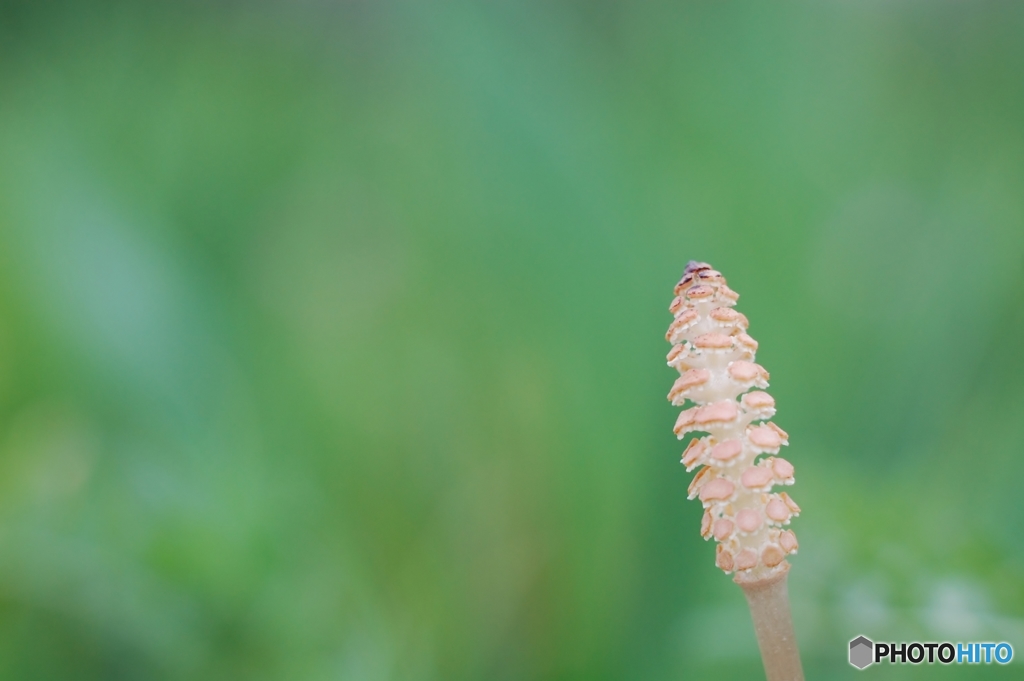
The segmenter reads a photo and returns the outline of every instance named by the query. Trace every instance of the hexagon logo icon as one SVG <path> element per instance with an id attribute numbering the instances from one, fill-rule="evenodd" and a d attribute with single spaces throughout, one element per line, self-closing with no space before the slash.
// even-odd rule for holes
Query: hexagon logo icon
<path id="1" fill-rule="evenodd" d="M 863 636 L 859 636 L 849 642 L 849 663 L 859 669 L 863 669 L 873 663 L 873 642 Z"/>

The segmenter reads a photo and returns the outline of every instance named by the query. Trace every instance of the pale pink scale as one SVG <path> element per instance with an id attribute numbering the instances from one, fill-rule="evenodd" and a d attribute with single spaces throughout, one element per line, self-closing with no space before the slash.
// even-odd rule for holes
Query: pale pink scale
<path id="1" fill-rule="evenodd" d="M 738 570 L 745 570 L 754 568 L 757 564 L 758 557 L 756 551 L 750 548 L 747 548 L 740 551 L 735 560 L 735 568 Z"/>
<path id="2" fill-rule="evenodd" d="M 725 572 L 731 572 L 734 568 L 734 560 L 731 552 L 722 545 L 718 543 L 716 553 L 716 565 Z"/>
<path id="3" fill-rule="evenodd" d="M 682 462 L 688 469 L 695 464 L 705 455 L 708 446 L 704 438 L 691 440 L 683 454 Z"/>
<path id="4" fill-rule="evenodd" d="M 701 531 L 700 529 L 701 536 L 707 538 L 711 529 L 712 521 L 711 514 L 709 510 L 705 510 L 701 522 Z"/>
<path id="5" fill-rule="evenodd" d="M 719 422 L 727 422 L 735 420 L 738 415 L 738 408 L 737 403 L 733 400 L 724 400 L 698 408 L 701 410 L 696 414 L 695 423 L 703 425 Z"/>
<path id="6" fill-rule="evenodd" d="M 765 565 L 770 568 L 777 566 L 784 560 L 785 555 L 781 548 L 772 544 L 767 545 L 762 552 L 762 560 Z"/>
<path id="7" fill-rule="evenodd" d="M 782 445 L 782 440 L 776 431 L 769 426 L 764 425 L 751 428 L 748 432 L 748 438 L 753 445 L 766 450 L 773 450 L 778 448 Z"/>
<path id="8" fill-rule="evenodd" d="M 720 518 L 714 522 L 713 534 L 716 540 L 722 541 L 728 538 L 733 532 L 734 524 L 731 520 L 724 518 Z"/>
<path id="9" fill-rule="evenodd" d="M 727 479 L 723 478 L 716 478 L 703 485 L 700 489 L 699 497 L 701 501 L 719 501 L 729 499 L 734 494 L 735 488 L 733 483 Z"/>
<path id="10" fill-rule="evenodd" d="M 696 337 L 693 341 L 694 346 L 703 349 L 726 349 L 733 347 L 733 341 L 732 337 L 718 333 L 708 333 Z"/>
<path id="11" fill-rule="evenodd" d="M 787 480 L 793 477 L 795 471 L 793 465 L 786 460 L 781 458 L 775 458 L 772 462 L 772 471 L 776 477 L 783 480 Z"/>
<path id="12" fill-rule="evenodd" d="M 790 518 L 791 514 L 788 506 L 782 500 L 775 498 L 770 500 L 766 506 L 766 513 L 769 518 L 777 522 L 785 522 Z"/>
<path id="13" fill-rule="evenodd" d="M 773 472 L 765 467 L 755 466 L 746 469 L 741 476 L 741 483 L 746 487 L 750 489 L 757 489 L 762 488 L 770 484 L 773 480 Z"/>
<path id="14" fill-rule="evenodd" d="M 730 439 L 715 445 L 711 452 L 711 457 L 716 460 L 721 461 L 728 461 L 736 457 L 741 453 L 743 448 L 742 441 L 738 439 Z"/>
<path id="15" fill-rule="evenodd" d="M 756 531 L 761 527 L 763 520 L 761 513 L 752 509 L 741 509 L 736 516 L 736 524 L 738 528 L 744 532 L 750 533 Z"/>
<path id="16" fill-rule="evenodd" d="M 761 391 L 753 391 L 744 395 L 742 399 L 744 405 L 749 409 L 766 409 L 775 407 L 775 400 L 768 393 Z"/>

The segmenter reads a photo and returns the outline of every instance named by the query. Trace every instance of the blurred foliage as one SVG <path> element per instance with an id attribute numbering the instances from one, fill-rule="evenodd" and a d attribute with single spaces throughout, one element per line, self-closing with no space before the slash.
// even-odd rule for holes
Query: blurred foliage
<path id="1" fill-rule="evenodd" d="M 711 261 L 740 293 L 792 443 L 802 515 L 790 589 L 809 678 L 854 678 L 845 656 L 848 639 L 1008 640 L 1024 655 L 1024 552 L 1022 356 L 1015 348 L 1024 328 L 1024 7 L 1006 2 L 626 3 L 571 1 L 524 3 L 9 3 L 0 3 L 0 679 L 261 679 L 428 680 L 759 678 L 760 663 L 741 592 L 716 570 L 678 460 L 663 337 L 672 286 L 689 258 Z M 874 668 L 876 678 L 1010 678 L 1012 668 Z"/>

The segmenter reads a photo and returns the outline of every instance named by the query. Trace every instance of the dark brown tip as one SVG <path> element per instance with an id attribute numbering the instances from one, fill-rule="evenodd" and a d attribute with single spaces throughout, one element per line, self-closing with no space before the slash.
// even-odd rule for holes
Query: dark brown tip
<path id="1" fill-rule="evenodd" d="M 688 261 L 688 263 L 684 271 L 684 277 L 687 275 L 692 275 L 695 271 L 712 269 L 711 265 L 707 263 L 694 260 Z"/>
<path id="2" fill-rule="evenodd" d="M 674 289 L 677 296 L 692 284 L 695 278 L 699 278 L 701 272 L 706 272 L 713 271 L 708 263 L 692 260 L 687 264 L 682 277 Z"/>

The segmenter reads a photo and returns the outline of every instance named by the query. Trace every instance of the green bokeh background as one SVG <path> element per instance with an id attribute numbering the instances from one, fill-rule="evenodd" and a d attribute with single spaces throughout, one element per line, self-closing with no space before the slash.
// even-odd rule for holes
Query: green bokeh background
<path id="1" fill-rule="evenodd" d="M 860 678 L 845 660 L 849 638 L 1010 641 L 1024 657 L 1024 352 L 1024 6 L 1011 3 L 902 2 L 710 3 L 575 1 L 458 3 L 309 1 L 289 3 L 0 3 L 0 678 L 372 681 L 759 679 L 760 663 L 742 593 L 713 566 L 713 548 L 698 537 L 700 505 L 687 501 L 664 357 L 671 289 L 689 258 L 711 261 L 739 292 L 792 444 L 801 545 L 789 580 L 808 679 Z M 861 673 L 879 679 L 1024 677 L 1018 661 L 1007 667 L 876 667 Z"/>

